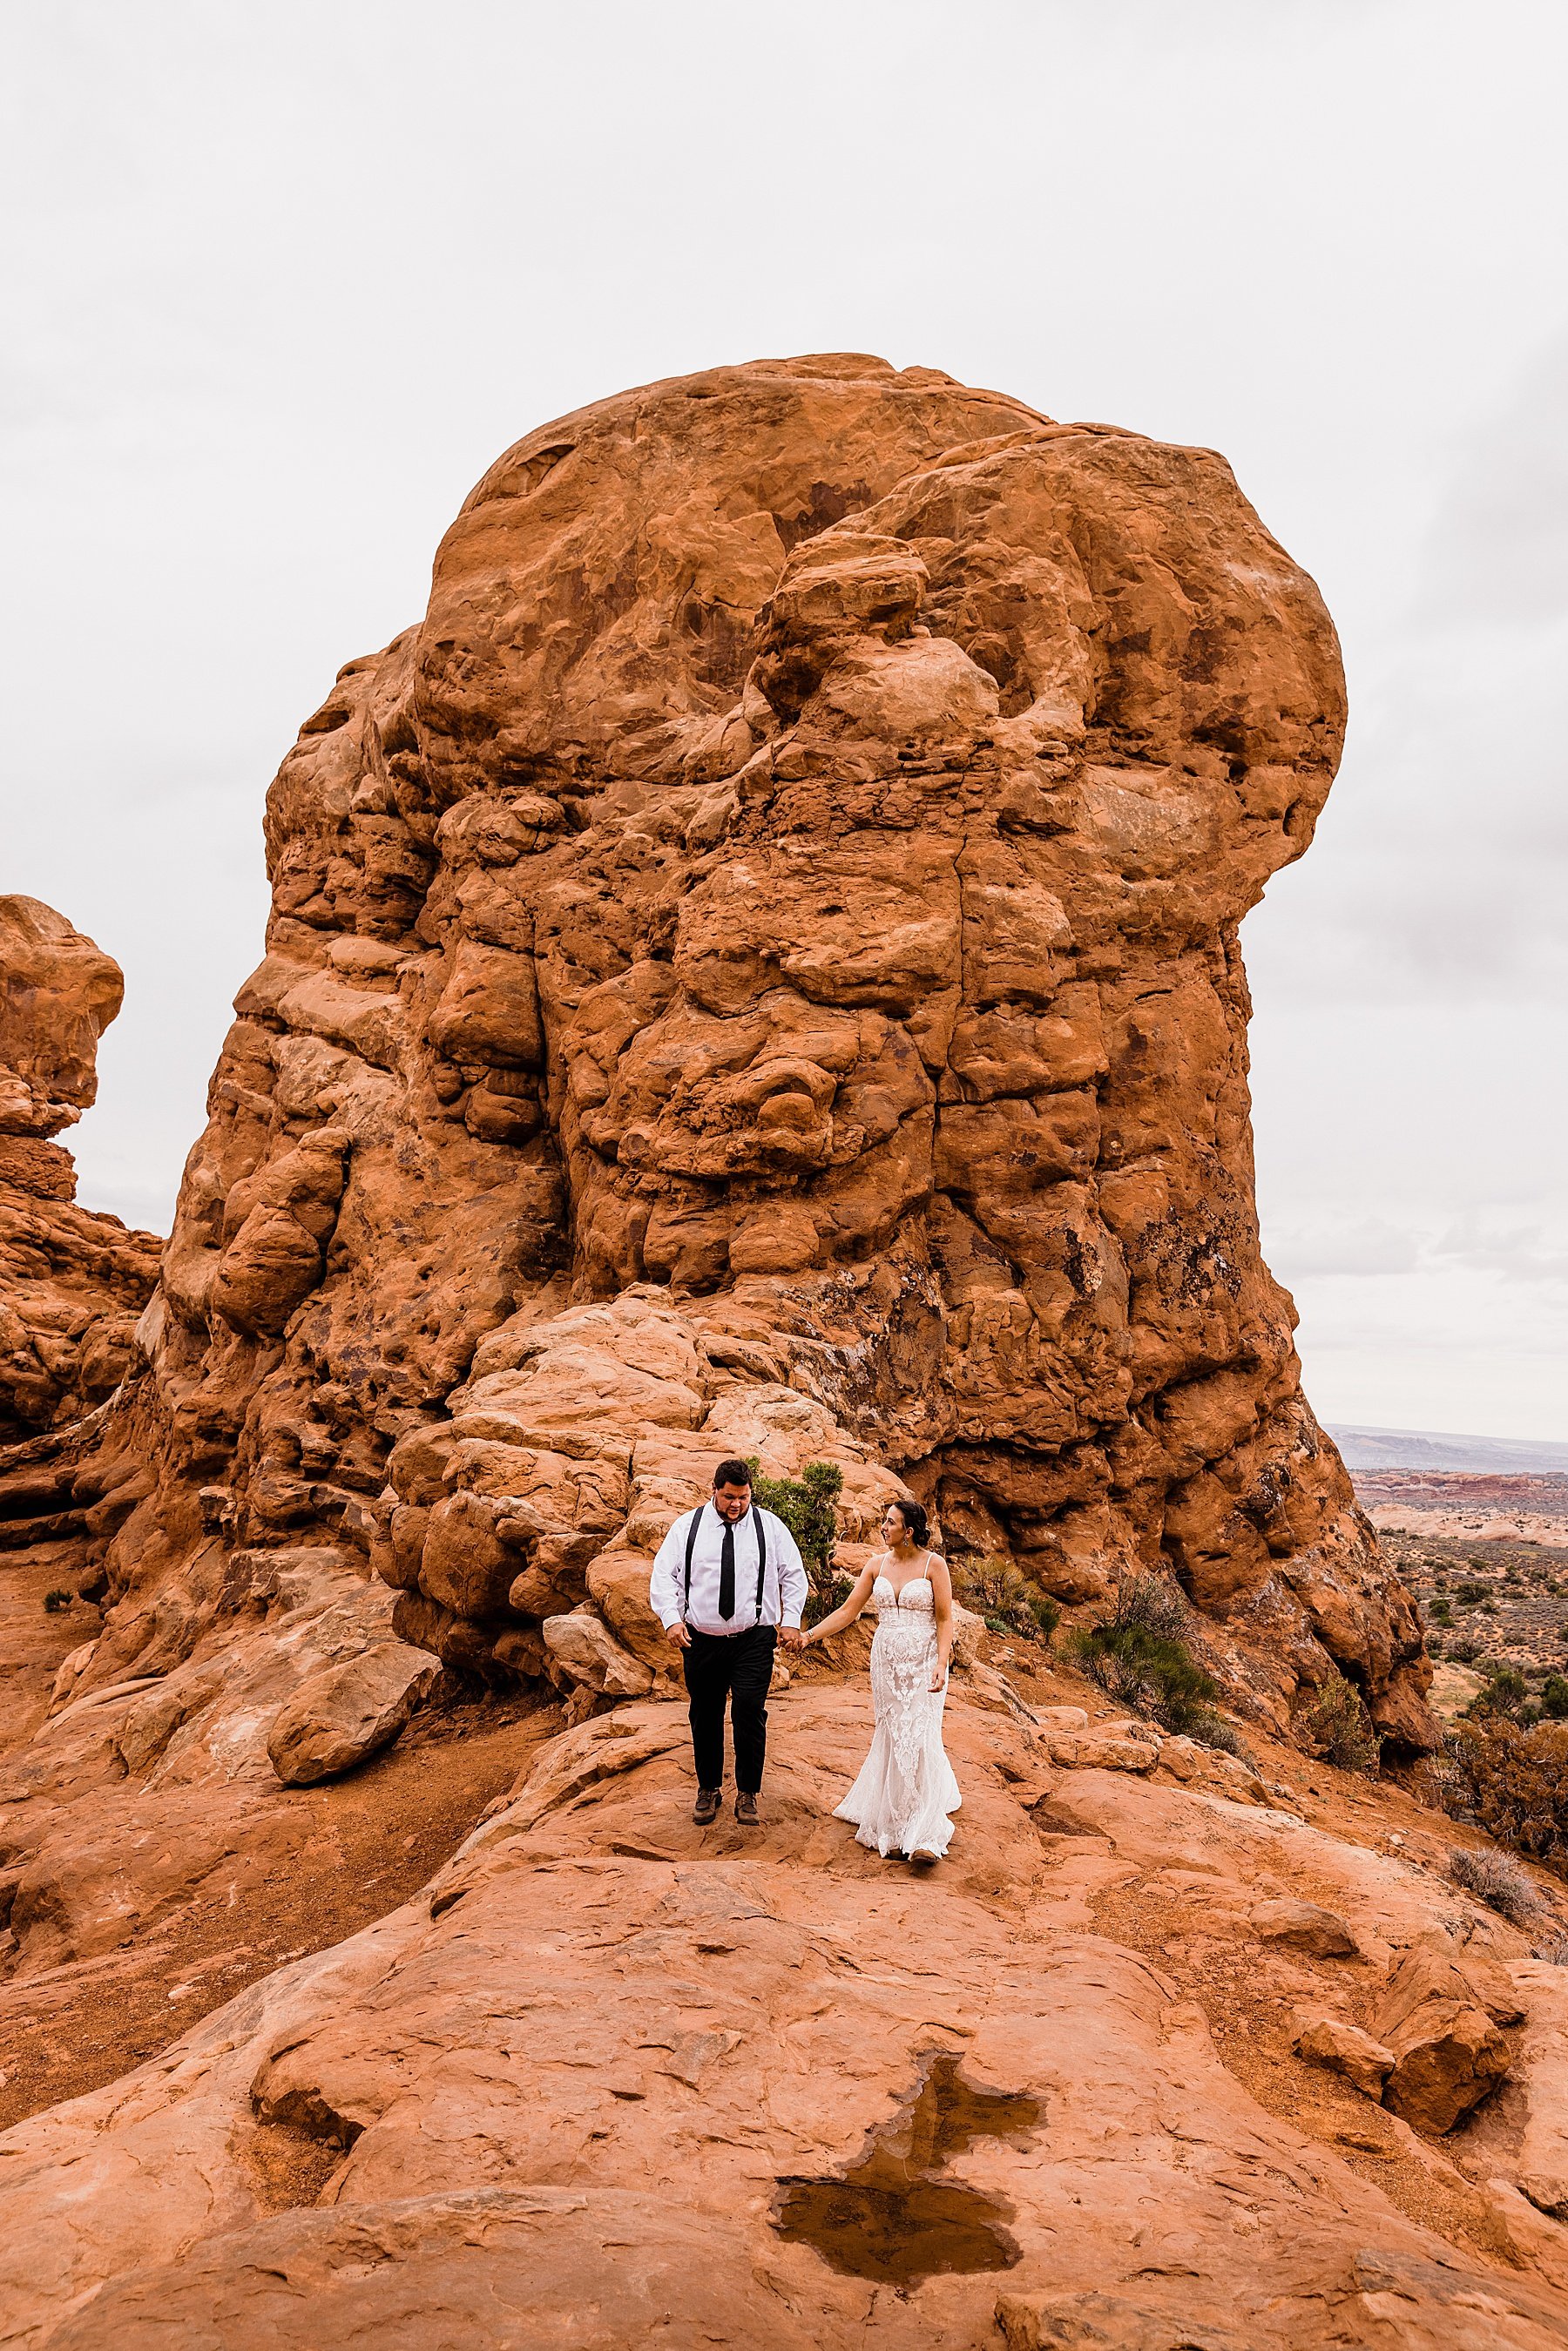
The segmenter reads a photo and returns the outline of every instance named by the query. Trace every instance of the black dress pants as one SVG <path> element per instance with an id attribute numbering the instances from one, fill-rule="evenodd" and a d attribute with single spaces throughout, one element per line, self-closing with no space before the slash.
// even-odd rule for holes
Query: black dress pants
<path id="1" fill-rule="evenodd" d="M 713 1636 L 692 1627 L 683 1659 L 697 1782 L 702 1788 L 719 1789 L 724 1779 L 724 1723 L 727 1700 L 731 1704 L 737 1789 L 755 1794 L 760 1791 L 766 1752 L 767 1699 L 777 1642 L 777 1628 L 758 1625 L 730 1636 Z"/>

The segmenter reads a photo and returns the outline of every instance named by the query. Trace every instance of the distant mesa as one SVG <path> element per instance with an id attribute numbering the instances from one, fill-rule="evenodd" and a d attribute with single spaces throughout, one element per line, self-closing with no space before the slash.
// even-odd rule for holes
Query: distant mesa
<path id="1" fill-rule="evenodd" d="M 1453 1434 L 1324 1424 L 1351 1472 L 1396 1468 L 1536 1476 L 1568 1473 L 1568 1444 L 1506 1439 Z"/>

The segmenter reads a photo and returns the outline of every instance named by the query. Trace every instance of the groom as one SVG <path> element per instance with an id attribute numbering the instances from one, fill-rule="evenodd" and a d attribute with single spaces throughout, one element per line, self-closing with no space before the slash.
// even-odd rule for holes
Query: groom
<path id="1" fill-rule="evenodd" d="M 701 1826 L 712 1823 L 720 1809 L 724 1767 L 724 1722 L 727 1700 L 732 1708 L 737 1823 L 755 1826 L 766 1752 L 767 1698 L 780 1627 L 786 1647 L 800 1648 L 808 1581 L 795 1540 L 782 1520 L 752 1502 L 750 1471 L 743 1461 L 731 1458 L 716 1465 L 712 1499 L 676 1519 L 656 1554 L 651 1579 L 650 1599 L 669 1639 L 683 1654 L 698 1792 L 692 1818 Z"/>

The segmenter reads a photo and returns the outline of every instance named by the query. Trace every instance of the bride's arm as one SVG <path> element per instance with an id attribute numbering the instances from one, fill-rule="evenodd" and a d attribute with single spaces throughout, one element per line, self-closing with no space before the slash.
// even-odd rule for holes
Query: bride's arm
<path id="1" fill-rule="evenodd" d="M 948 1673 L 954 1633 L 953 1595 L 950 1574 L 946 1562 L 936 1554 L 931 1554 L 930 1577 L 933 1594 L 937 1656 L 930 1685 L 933 1694 L 945 1687 Z"/>
<path id="2" fill-rule="evenodd" d="M 821 1619 L 805 1633 L 803 1644 L 804 1647 L 844 1629 L 858 1618 L 869 1600 L 874 1583 L 878 1562 L 874 1557 L 861 1572 L 847 1599 L 839 1608 Z"/>

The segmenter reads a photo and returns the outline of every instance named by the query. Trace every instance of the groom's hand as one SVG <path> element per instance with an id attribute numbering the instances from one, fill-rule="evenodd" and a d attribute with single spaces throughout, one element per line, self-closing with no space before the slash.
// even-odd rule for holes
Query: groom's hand
<path id="1" fill-rule="evenodd" d="M 780 1628 L 780 1637 L 785 1647 L 793 1650 L 800 1650 L 804 1646 L 804 1635 L 800 1627 L 785 1626 Z"/>
<path id="2" fill-rule="evenodd" d="M 679 1620 L 665 1628 L 665 1637 L 678 1649 L 686 1649 L 690 1645 L 689 1628 L 684 1621 Z"/>

